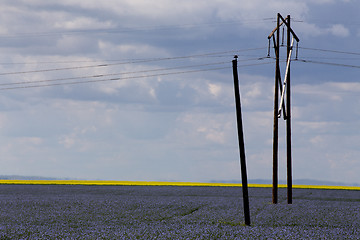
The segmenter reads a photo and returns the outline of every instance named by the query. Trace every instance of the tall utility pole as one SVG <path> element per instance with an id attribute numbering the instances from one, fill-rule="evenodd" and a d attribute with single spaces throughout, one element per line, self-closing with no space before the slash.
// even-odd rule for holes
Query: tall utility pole
<path id="1" fill-rule="evenodd" d="M 275 78 L 274 105 L 274 114 L 273 137 L 273 177 L 272 200 L 275 205 L 278 201 L 278 119 L 281 115 L 281 111 L 283 110 L 284 121 L 286 119 L 286 134 L 287 156 L 287 190 L 288 204 L 292 204 L 292 166 L 291 143 L 291 111 L 290 78 L 290 65 L 294 39 L 299 43 L 299 39 L 291 28 L 290 23 L 291 19 L 289 14 L 285 19 L 278 13 L 277 18 L 277 26 L 268 37 L 270 45 L 270 39 L 273 38 L 273 41 L 276 59 Z M 287 28 L 287 61 L 284 82 L 281 81 L 280 66 L 280 28 L 284 23 Z M 279 101 L 279 89 L 281 93 L 280 104 Z M 292 34 L 292 42 L 290 40 Z M 286 105 L 285 102 L 285 96 L 286 98 Z M 275 37 L 275 32 L 276 34 L 276 40 Z"/>
<path id="2" fill-rule="evenodd" d="M 288 63 L 286 79 L 286 110 L 287 114 L 286 123 L 286 127 L 287 157 L 287 194 L 288 204 L 292 204 L 292 164 L 291 143 L 291 110 L 290 85 L 290 73 L 291 55 L 292 47 L 290 41 L 291 30 L 291 26 L 290 23 L 291 19 L 289 14 L 287 17 L 287 63 Z"/>
<path id="3" fill-rule="evenodd" d="M 279 86 L 280 70 L 279 61 L 280 39 L 280 31 L 276 31 L 276 41 L 274 41 L 274 46 L 276 57 L 275 81 L 274 100 L 274 115 L 273 136 L 273 180 L 272 197 L 272 201 L 275 205 L 276 204 L 278 200 L 278 111 L 278 106 Z M 280 19 L 278 16 L 277 21 L 277 26 L 276 30 L 280 28 Z"/>
<path id="4" fill-rule="evenodd" d="M 235 54 L 235 58 L 232 62 L 233 72 L 234 84 L 235 102 L 236 106 L 237 126 L 238 132 L 239 150 L 240 154 L 241 174 L 242 181 L 243 199 L 245 225 L 251 226 L 250 225 L 250 217 L 249 202 L 248 191 L 247 172 L 246 168 L 245 149 L 243 131 L 240 96 L 239 85 L 237 66 L 237 57 Z"/>

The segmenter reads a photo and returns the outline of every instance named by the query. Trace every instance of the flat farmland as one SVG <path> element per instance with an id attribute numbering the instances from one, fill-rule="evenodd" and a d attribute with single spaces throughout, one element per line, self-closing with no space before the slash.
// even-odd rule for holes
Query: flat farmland
<path id="1" fill-rule="evenodd" d="M 271 188 L 249 188 L 251 218 L 252 226 L 243 226 L 242 192 L 240 187 L 178 186 L 103 186 L 69 185 L 37 185 L 1 184 L 0 189 L 0 239 L 158 239 L 360 239 L 360 190 L 293 189 L 293 205 L 286 204 L 286 189 L 279 188 L 279 204 L 275 205 L 271 204 Z"/>

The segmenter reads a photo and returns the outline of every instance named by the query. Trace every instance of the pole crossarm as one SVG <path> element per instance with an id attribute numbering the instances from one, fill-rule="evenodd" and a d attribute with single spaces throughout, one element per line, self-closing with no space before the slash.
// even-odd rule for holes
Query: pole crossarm
<path id="1" fill-rule="evenodd" d="M 283 25 L 281 24 L 285 24 L 289 29 L 296 41 L 298 42 L 300 41 L 296 34 L 295 33 L 289 25 L 288 20 L 287 22 L 288 18 L 289 17 L 284 18 L 278 13 L 279 18 L 282 20 L 279 24 L 280 25 L 276 27 L 271 33 L 268 37 L 268 39 L 270 39 L 278 29 L 279 28 Z"/>
<path id="2" fill-rule="evenodd" d="M 278 29 L 279 28 L 282 26 L 283 23 L 284 25 L 285 19 L 288 19 L 286 18 L 284 19 L 282 18 L 283 21 L 279 23 L 279 25 L 275 28 L 274 29 L 268 37 L 268 39 L 269 39 L 274 36 L 275 33 Z M 279 15 L 281 16 L 280 13 Z"/>

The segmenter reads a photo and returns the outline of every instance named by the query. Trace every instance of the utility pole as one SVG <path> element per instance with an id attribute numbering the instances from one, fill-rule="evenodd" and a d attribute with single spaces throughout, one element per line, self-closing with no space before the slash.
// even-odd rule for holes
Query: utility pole
<path id="1" fill-rule="evenodd" d="M 240 154 L 241 174 L 242 181 L 243 201 L 244 211 L 245 225 L 251 226 L 250 225 L 250 217 L 249 202 L 248 191 L 247 172 L 246 168 L 245 149 L 243 131 L 240 96 L 239 85 L 237 66 L 237 56 L 236 54 L 234 58 L 235 58 L 232 62 L 234 82 L 234 88 L 236 108 L 237 124 L 238 133 L 239 149 Z"/>
<path id="2" fill-rule="evenodd" d="M 289 66 L 287 68 L 287 73 L 286 80 L 287 78 L 286 87 L 286 110 L 287 114 L 286 123 L 286 127 L 287 155 L 287 196 L 288 204 L 292 204 L 292 164 L 291 143 L 291 100 L 290 95 L 291 97 L 290 89 L 291 91 L 290 84 L 290 68 L 291 60 L 290 62 L 292 47 L 290 42 L 291 28 L 290 22 L 291 20 L 290 15 L 288 15 L 287 18 L 287 61 Z"/>
<path id="3" fill-rule="evenodd" d="M 276 32 L 276 41 L 273 42 L 276 43 L 274 47 L 276 56 L 275 82 L 274 99 L 274 114 L 273 135 L 273 175 L 272 200 L 273 204 L 277 204 L 278 200 L 278 110 L 279 84 L 280 70 L 279 61 L 280 39 L 280 31 L 278 30 Z M 280 20 L 279 15 L 278 13 L 277 22 L 277 29 L 281 28 L 280 27 Z"/>
<path id="4" fill-rule="evenodd" d="M 278 120 L 281 116 L 281 111 L 283 111 L 284 120 L 286 120 L 286 134 L 287 156 L 287 192 L 288 204 L 292 204 L 292 165 L 291 142 L 291 115 L 290 70 L 291 54 L 292 54 L 294 39 L 299 43 L 299 39 L 291 28 L 290 23 L 291 19 L 289 14 L 285 19 L 278 13 L 277 18 L 277 26 L 268 37 L 270 45 L 270 40 L 272 37 L 275 51 L 276 58 L 275 79 L 274 108 L 273 144 L 273 177 L 272 200 L 275 205 L 278 201 Z M 280 28 L 282 24 L 285 24 L 287 28 L 287 61 L 284 83 L 281 79 L 280 68 L 279 61 L 280 63 Z M 279 101 L 279 88 L 281 93 L 280 104 Z M 286 105 L 285 102 L 285 91 L 286 93 Z M 274 37 L 276 31 L 276 39 Z M 290 40 L 292 34 L 292 40 Z"/>

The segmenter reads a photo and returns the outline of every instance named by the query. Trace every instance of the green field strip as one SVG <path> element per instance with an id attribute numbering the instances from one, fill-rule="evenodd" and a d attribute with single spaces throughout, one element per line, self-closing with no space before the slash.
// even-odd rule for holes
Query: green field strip
<path id="1" fill-rule="evenodd" d="M 243 185 L 239 183 L 211 183 L 189 182 L 172 182 L 150 181 L 117 181 L 95 180 L 97 181 L 89 180 L 0 180 L 0 184 L 36 185 L 105 185 L 112 185 L 135 186 L 208 186 L 231 187 L 240 187 Z M 354 186 L 337 186 L 315 185 L 293 185 L 293 188 L 298 189 L 320 189 L 355 190 L 360 190 L 360 187 Z M 272 188 L 272 184 L 248 184 L 249 187 Z M 284 184 L 279 184 L 278 187 L 281 188 L 285 188 L 288 187 Z"/>

